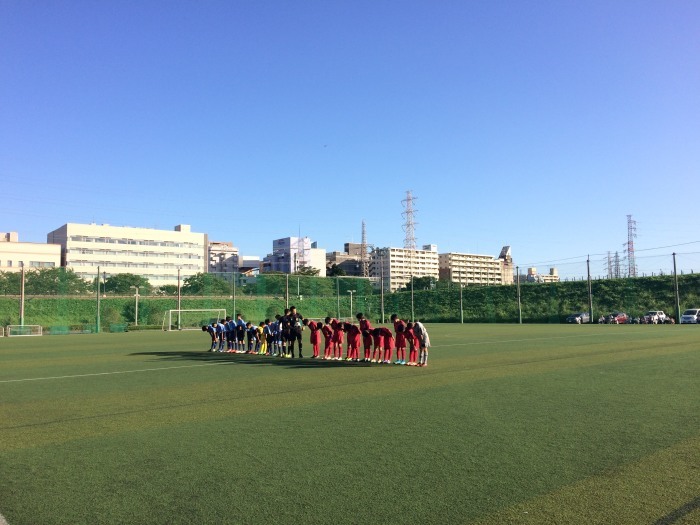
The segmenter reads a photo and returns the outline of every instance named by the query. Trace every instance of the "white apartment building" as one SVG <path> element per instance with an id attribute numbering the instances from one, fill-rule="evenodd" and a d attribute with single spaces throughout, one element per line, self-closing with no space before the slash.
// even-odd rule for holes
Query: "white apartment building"
<path id="1" fill-rule="evenodd" d="M 273 252 L 265 257 L 262 262 L 262 272 L 269 272 L 296 273 L 298 269 L 305 266 L 319 270 L 319 276 L 326 276 L 326 251 L 317 247 L 315 242 L 312 242 L 309 237 L 288 237 L 280 239 L 273 240 Z"/>
<path id="2" fill-rule="evenodd" d="M 7 272 L 19 272 L 23 266 L 26 269 L 34 269 L 60 267 L 61 263 L 61 250 L 60 246 L 49 244 L 22 242 L 19 241 L 19 237 L 17 232 L 0 232 L 0 271 Z"/>
<path id="3" fill-rule="evenodd" d="M 428 277 L 439 278 L 439 259 L 436 245 L 426 245 L 423 250 L 416 250 L 390 247 L 373 249 L 370 258 L 370 277 L 383 280 L 384 290 L 392 292 L 405 287 L 410 283 L 412 277 Z"/>
<path id="4" fill-rule="evenodd" d="M 506 246 L 502 250 L 498 258 L 488 255 L 460 253 L 444 253 L 439 255 L 439 272 L 441 280 L 448 280 L 455 283 L 467 286 L 474 285 L 500 285 L 513 283 L 513 266 L 510 254 L 510 247 Z"/>
<path id="5" fill-rule="evenodd" d="M 194 274 L 208 272 L 208 242 L 207 235 L 203 233 L 192 233 L 189 225 L 177 225 L 173 231 L 144 228 L 115 226 L 108 225 L 68 223 L 47 235 L 47 243 L 60 245 L 62 262 L 66 266 L 85 279 L 90 280 L 97 276 L 98 268 L 104 277 L 122 273 L 132 273 L 146 278 L 154 286 L 178 283 L 178 270 L 181 280 Z"/>

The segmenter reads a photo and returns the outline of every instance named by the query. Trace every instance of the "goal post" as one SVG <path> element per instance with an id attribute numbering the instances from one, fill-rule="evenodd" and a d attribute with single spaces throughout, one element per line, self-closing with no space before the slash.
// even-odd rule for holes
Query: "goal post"
<path id="1" fill-rule="evenodd" d="M 7 337 L 20 336 L 39 336 L 43 335 L 42 325 L 8 325 L 5 330 Z"/>
<path id="2" fill-rule="evenodd" d="M 225 319 L 227 315 L 226 309 L 172 309 L 164 313 L 162 327 L 163 331 L 194 330 L 201 329 L 202 325 L 207 325 L 216 320 Z"/>

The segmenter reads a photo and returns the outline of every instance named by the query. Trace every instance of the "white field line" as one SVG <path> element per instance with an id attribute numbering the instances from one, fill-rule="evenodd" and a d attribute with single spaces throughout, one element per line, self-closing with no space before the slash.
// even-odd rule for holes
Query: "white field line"
<path id="1" fill-rule="evenodd" d="M 83 374 L 18 379 L 0 380 L 0 384 L 35 381 L 53 380 L 113 375 L 122 374 L 137 373 L 168 370 L 234 364 L 232 361 L 165 367 L 106 372 Z M 465 342 L 452 344 L 445 344 L 437 346 L 432 346 L 431 349 L 458 346 L 484 345 L 508 343 L 514 343 L 536 341 L 545 341 L 557 339 L 571 339 L 575 338 L 607 336 L 611 334 L 578 334 L 574 335 L 550 337 L 528 338 L 504 340 L 482 341 Z M 621 332 L 614 335 L 632 335 Z M 1 521 L 0 525 L 5 525 Z"/>
<path id="2" fill-rule="evenodd" d="M 8 525 L 8 524 L 4 517 L 0 514 L 0 525 Z"/>
<path id="3" fill-rule="evenodd" d="M 113 375 L 118 374 L 138 373 L 143 372 L 157 371 L 177 369 L 212 366 L 229 364 L 233 364 L 233 362 L 219 362 L 215 363 L 198 364 L 177 366 L 154 368 L 107 372 L 57 376 L 17 379 L 0 380 L 0 383 L 8 383 L 34 381 L 64 379 L 88 377 Z M 4 525 L 1 521 L 0 525 Z"/>

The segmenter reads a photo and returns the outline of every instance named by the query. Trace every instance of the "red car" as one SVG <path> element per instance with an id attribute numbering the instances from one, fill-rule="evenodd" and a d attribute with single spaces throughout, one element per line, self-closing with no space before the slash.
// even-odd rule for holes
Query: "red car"
<path id="1" fill-rule="evenodd" d="M 623 312 L 614 312 L 606 317 L 606 324 L 627 324 L 629 320 L 629 316 Z"/>

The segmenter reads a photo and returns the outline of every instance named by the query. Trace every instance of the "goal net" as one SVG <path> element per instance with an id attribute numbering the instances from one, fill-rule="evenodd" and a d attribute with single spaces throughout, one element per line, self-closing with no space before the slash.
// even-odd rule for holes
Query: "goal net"
<path id="1" fill-rule="evenodd" d="M 226 309 L 188 309 L 182 310 L 173 309 L 164 313 L 162 329 L 165 331 L 186 330 L 195 330 L 200 329 L 204 325 L 208 325 L 214 321 L 227 318 Z"/>
<path id="2" fill-rule="evenodd" d="M 40 325 L 8 325 L 5 330 L 7 337 L 18 336 L 39 336 L 43 335 L 42 326 Z"/>

